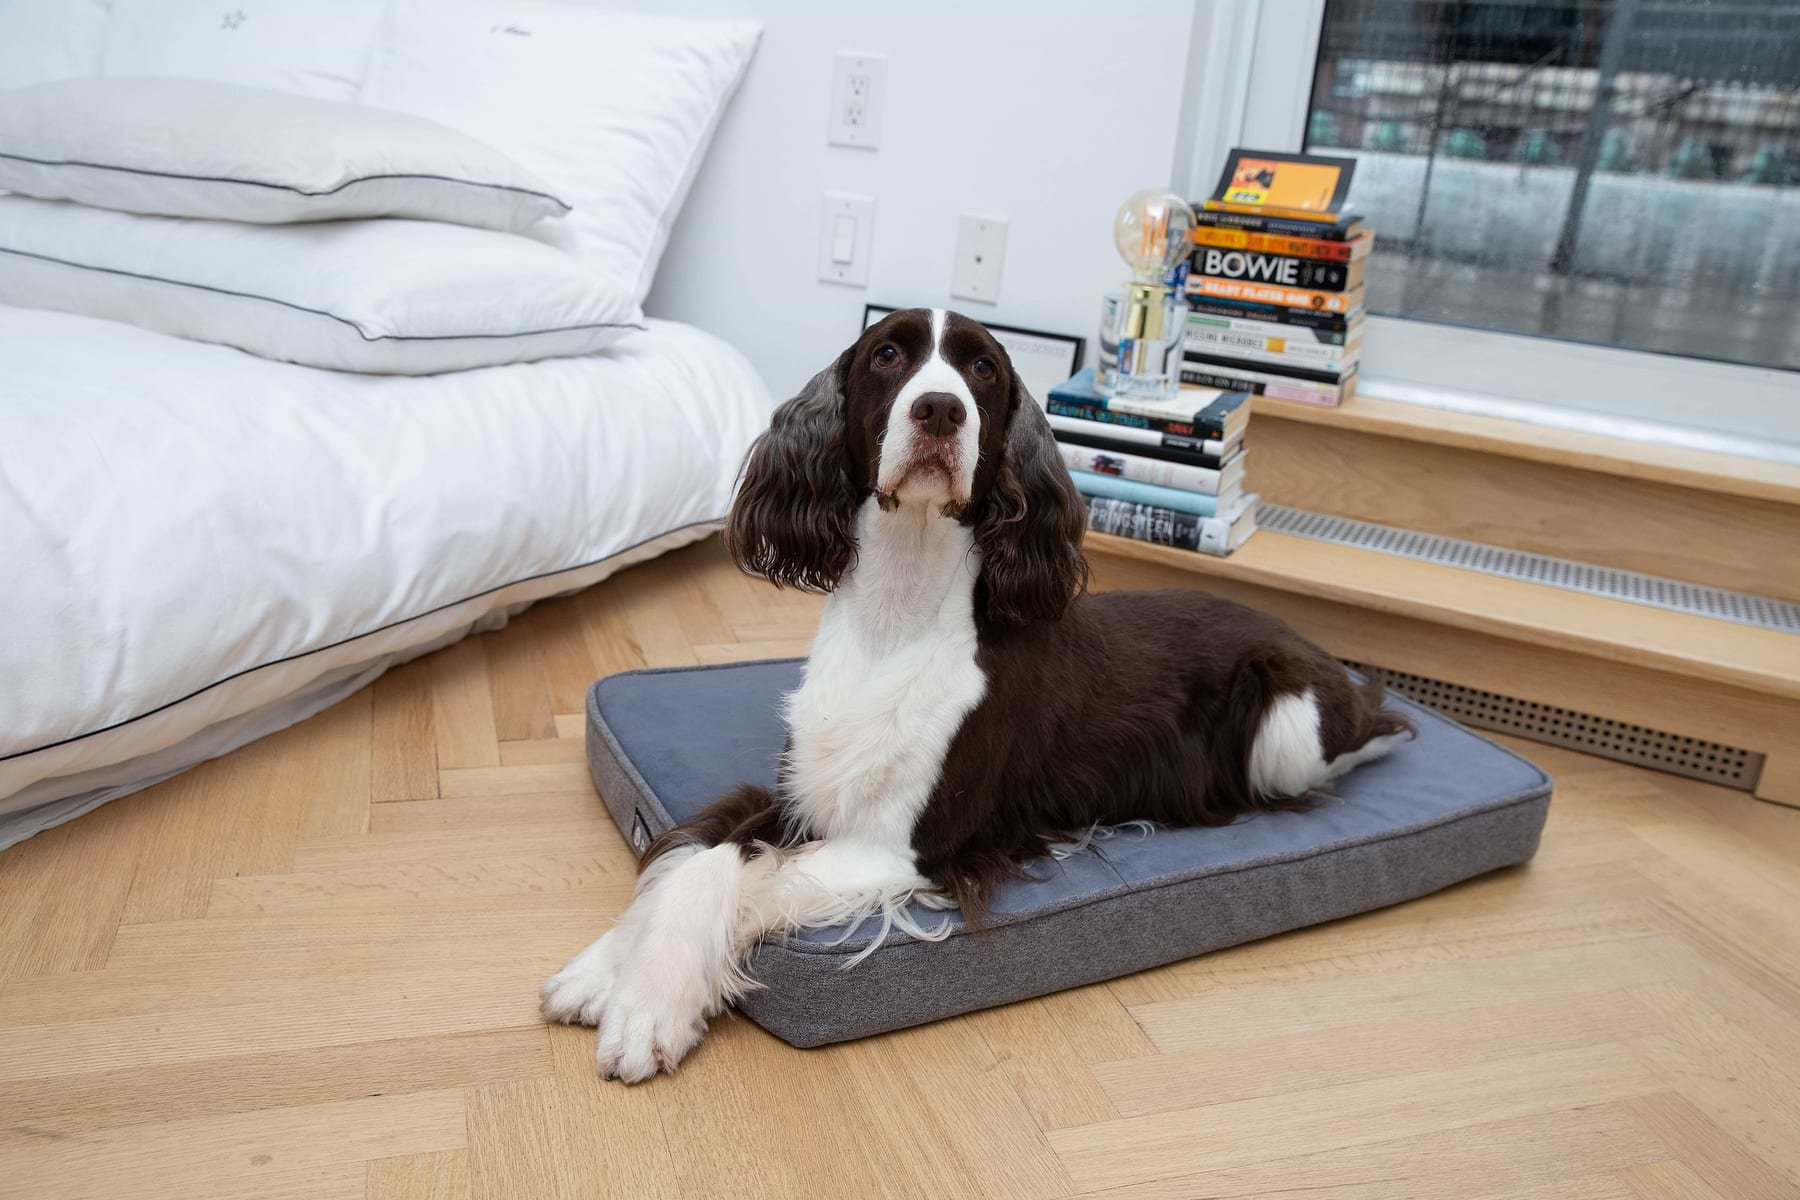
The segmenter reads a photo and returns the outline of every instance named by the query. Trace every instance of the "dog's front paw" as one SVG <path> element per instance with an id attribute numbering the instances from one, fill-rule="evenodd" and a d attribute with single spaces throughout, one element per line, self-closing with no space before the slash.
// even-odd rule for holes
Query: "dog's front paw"
<path id="1" fill-rule="evenodd" d="M 598 1025 L 609 995 L 614 988 L 627 945 L 628 936 L 621 928 L 615 928 L 586 948 L 543 985 L 541 1009 L 546 1018 L 566 1024 Z"/>
<path id="2" fill-rule="evenodd" d="M 666 969 L 627 973 L 613 990 L 604 1007 L 597 1040 L 596 1065 L 601 1076 L 635 1084 L 672 1070 L 703 1039 L 706 1023 L 706 1005 L 696 990 L 670 975 Z"/>

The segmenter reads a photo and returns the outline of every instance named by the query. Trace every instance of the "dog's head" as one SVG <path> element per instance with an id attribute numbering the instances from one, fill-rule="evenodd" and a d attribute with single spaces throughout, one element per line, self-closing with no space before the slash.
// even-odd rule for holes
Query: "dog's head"
<path id="1" fill-rule="evenodd" d="M 727 531 L 728 545 L 739 566 L 779 584 L 830 592 L 856 563 L 856 512 L 871 496 L 885 513 L 920 504 L 971 527 L 982 559 L 978 596 L 988 620 L 1014 624 L 1058 617 L 1085 586 L 1087 567 L 1079 549 L 1085 513 L 1040 408 L 1022 385 L 1004 349 L 980 324 L 956 313 L 919 309 L 896 312 L 869 329 L 794 398 L 781 406 L 747 458 Z"/>

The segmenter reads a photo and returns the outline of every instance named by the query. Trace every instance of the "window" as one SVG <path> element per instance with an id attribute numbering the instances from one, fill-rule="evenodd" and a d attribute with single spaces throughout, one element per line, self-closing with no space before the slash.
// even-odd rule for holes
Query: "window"
<path id="1" fill-rule="evenodd" d="M 1705 359 L 1800 370 L 1800 6 L 1789 0 L 1552 0 L 1548 2 L 1420 3 L 1407 0 L 1331 0 L 1326 7 L 1305 138 L 1308 148 L 1359 159 L 1352 202 L 1379 231 L 1369 304 L 1372 313 Z"/>
<path id="2" fill-rule="evenodd" d="M 1800 1 L 1785 0 L 1216 0 L 1196 6 L 1176 173 L 1197 197 L 1209 191 L 1232 144 L 1352 156 L 1360 160 L 1350 202 L 1378 229 L 1359 394 L 1800 463 Z"/>

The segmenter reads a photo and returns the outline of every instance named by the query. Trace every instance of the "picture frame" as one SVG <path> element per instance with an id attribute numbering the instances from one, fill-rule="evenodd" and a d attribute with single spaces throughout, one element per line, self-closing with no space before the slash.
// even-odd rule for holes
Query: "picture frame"
<path id="1" fill-rule="evenodd" d="M 1086 339 L 1074 336 L 983 321 L 983 325 L 1005 349 L 1017 373 L 1031 395 L 1041 401 L 1051 388 L 1063 383 L 1081 369 L 1085 355 Z M 900 306 L 865 304 L 861 328 L 865 330 L 892 313 L 900 310 Z"/>

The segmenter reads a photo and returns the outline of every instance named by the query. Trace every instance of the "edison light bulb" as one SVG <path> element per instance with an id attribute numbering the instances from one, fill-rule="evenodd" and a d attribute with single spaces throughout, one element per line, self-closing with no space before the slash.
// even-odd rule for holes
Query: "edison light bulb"
<path id="1" fill-rule="evenodd" d="M 1184 306 L 1169 284 L 1171 270 L 1190 252 L 1190 233 L 1195 221 L 1193 211 L 1182 198 L 1159 187 L 1135 192 L 1119 209 L 1114 222 L 1115 245 L 1134 273 L 1118 303 L 1108 304 L 1109 328 L 1103 331 L 1102 343 L 1117 342 L 1117 366 L 1098 376 L 1100 386 L 1113 396 L 1167 397 L 1179 389 Z"/>
<path id="2" fill-rule="evenodd" d="M 1115 245 L 1121 255 L 1132 268 L 1136 281 L 1143 283 L 1162 283 L 1170 269 L 1190 251 L 1189 235 L 1194 223 L 1193 211 L 1180 196 L 1162 189 L 1152 188 L 1134 193 L 1119 209 L 1114 222 Z"/>

